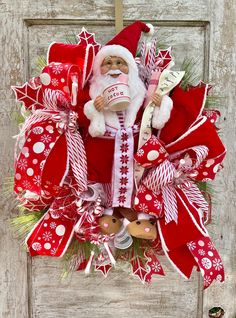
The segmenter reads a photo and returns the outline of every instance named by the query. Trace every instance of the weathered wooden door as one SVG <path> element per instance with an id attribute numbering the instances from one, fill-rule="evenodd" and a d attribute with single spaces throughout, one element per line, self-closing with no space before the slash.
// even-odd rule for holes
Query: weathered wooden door
<path id="1" fill-rule="evenodd" d="M 235 92 L 235 73 L 236 61 L 233 53 L 236 43 L 235 31 L 236 5 L 235 0 L 186 0 L 156 0 L 150 1 L 124 0 L 124 24 L 138 19 L 150 22 L 155 26 L 157 37 L 173 48 L 177 66 L 180 65 L 185 56 L 199 58 L 199 70 L 203 79 L 216 85 L 215 93 L 222 95 L 222 137 L 228 149 L 228 154 L 225 164 L 225 168 L 215 183 L 216 190 L 214 200 L 213 221 L 209 230 L 224 261 L 226 272 L 226 283 L 220 286 L 213 286 L 203 293 L 201 289 L 202 281 L 196 272 L 190 281 L 186 281 L 177 274 L 165 260 L 161 259 L 167 274 L 165 278 L 159 277 L 154 279 L 151 287 L 144 287 L 137 281 L 122 272 L 113 273 L 106 279 L 98 275 L 86 278 L 84 274 L 75 273 L 69 281 L 60 282 L 61 265 L 59 259 L 38 258 L 30 259 L 15 238 L 10 229 L 9 220 L 16 212 L 13 210 L 14 202 L 3 193 L 1 197 L 0 250 L 0 316 L 6 318 L 14 318 L 91 317 L 95 318 L 114 317 L 144 317 L 173 318 L 208 317 L 208 311 L 211 307 L 220 305 L 225 309 L 227 318 L 234 318 L 236 314 L 236 288 L 235 231 L 236 227 L 235 208 L 235 153 L 236 149 L 235 136 L 236 111 L 233 99 Z M 16 134 L 17 128 L 10 115 L 16 108 L 13 94 L 10 90 L 10 85 L 23 83 L 33 75 L 36 57 L 45 53 L 48 46 L 52 41 L 64 41 L 66 34 L 78 33 L 82 26 L 95 33 L 98 41 L 105 44 L 115 33 L 114 22 L 115 12 L 113 0 L 93 1 L 71 0 L 62 1 L 58 0 L 1 0 L 0 4 L 1 38 L 1 56 L 0 118 L 1 130 L 0 140 L 1 158 L 1 184 L 5 183 L 5 177 L 12 175 L 13 168 L 13 144 L 12 135 Z"/>

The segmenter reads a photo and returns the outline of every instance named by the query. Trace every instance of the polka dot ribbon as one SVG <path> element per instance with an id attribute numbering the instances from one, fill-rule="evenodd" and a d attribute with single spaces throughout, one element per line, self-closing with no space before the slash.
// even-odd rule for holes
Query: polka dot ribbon
<path id="1" fill-rule="evenodd" d="M 25 137 L 25 142 L 23 146 L 16 162 L 15 183 L 15 192 L 18 193 L 27 190 L 41 195 L 42 185 L 42 177 L 45 164 L 53 150 L 58 150 L 58 160 L 61 160 L 62 155 L 61 152 L 63 151 L 66 158 L 64 166 L 65 171 L 60 171 L 61 176 L 58 184 L 47 184 L 44 190 L 48 192 L 48 195 L 54 192 L 53 187 L 58 187 L 68 171 L 68 162 L 71 168 L 78 187 L 78 191 L 81 192 L 87 189 L 87 161 L 83 141 L 77 127 L 77 113 L 68 110 L 62 111 L 50 110 L 44 109 L 46 110 L 38 110 L 30 117 L 28 119 L 23 128 L 23 133 Z M 59 147 L 55 147 L 59 141 L 63 134 L 66 139 L 66 144 Z M 43 179 L 47 179 L 45 175 Z"/>
<path id="2" fill-rule="evenodd" d="M 157 137 L 152 136 L 138 151 L 134 157 L 137 162 L 144 167 L 150 168 L 149 172 L 142 182 L 137 192 L 135 200 L 135 209 L 139 212 L 143 212 L 153 214 L 158 217 L 162 216 L 164 211 L 166 224 L 173 220 L 177 223 L 178 219 L 178 207 L 177 209 L 175 190 L 177 188 L 184 193 L 186 199 L 189 203 L 197 206 L 203 213 L 207 214 L 209 209 L 208 204 L 200 191 L 193 181 L 197 176 L 197 180 L 205 180 L 206 176 L 213 178 L 216 172 L 215 164 L 221 158 L 205 160 L 208 154 L 208 148 L 205 146 L 196 146 L 169 155 L 159 141 Z"/>
<path id="3" fill-rule="evenodd" d="M 199 268 L 202 275 L 204 279 L 204 289 L 208 288 L 214 280 L 220 282 L 224 282 L 224 269 L 222 261 L 214 245 L 209 237 L 203 237 L 197 240 L 188 242 L 187 246 Z"/>
<path id="4" fill-rule="evenodd" d="M 63 256 L 73 236 L 74 232 L 74 225 L 75 221 L 52 211 L 45 214 L 34 227 L 26 239 L 26 244 L 28 247 L 29 252 L 31 256 L 41 255 L 59 257 Z"/>

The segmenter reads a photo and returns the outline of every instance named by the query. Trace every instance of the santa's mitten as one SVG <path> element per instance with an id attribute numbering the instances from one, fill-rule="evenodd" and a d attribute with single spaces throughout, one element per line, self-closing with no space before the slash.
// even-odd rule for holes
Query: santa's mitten
<path id="1" fill-rule="evenodd" d="M 114 215 L 113 214 L 113 209 L 111 208 L 109 209 L 105 209 L 104 214 L 99 218 L 99 222 L 100 230 L 103 234 L 107 234 L 107 235 L 111 234 L 115 234 L 119 232 L 122 224 L 121 220 L 119 219 Z"/>
<path id="2" fill-rule="evenodd" d="M 93 100 L 91 100 L 85 104 L 84 109 L 84 113 L 86 117 L 90 120 L 89 130 L 89 134 L 93 137 L 103 136 L 105 132 L 105 120 L 103 112 L 98 112 L 94 106 Z"/>
<path id="3" fill-rule="evenodd" d="M 156 129 L 162 129 L 168 120 L 169 120 L 172 108 L 173 108 L 173 102 L 171 98 L 167 95 L 166 95 L 164 96 L 163 96 L 160 107 L 155 107 L 152 120 L 152 127 Z"/>
<path id="4" fill-rule="evenodd" d="M 148 215 L 141 212 L 138 216 L 138 220 L 132 221 L 134 222 L 128 222 L 130 221 L 126 220 L 123 222 L 126 223 L 126 228 L 130 235 L 134 236 L 133 237 L 150 240 L 155 240 L 157 236 L 157 232 L 156 223 L 155 219 Z"/>

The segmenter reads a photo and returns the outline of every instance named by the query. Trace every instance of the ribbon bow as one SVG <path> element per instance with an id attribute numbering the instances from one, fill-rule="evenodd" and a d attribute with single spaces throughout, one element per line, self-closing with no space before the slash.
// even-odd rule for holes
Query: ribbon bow
<path id="1" fill-rule="evenodd" d="M 79 199 L 73 188 L 73 177 L 68 177 L 68 175 L 63 186 L 45 214 L 42 217 L 34 226 L 26 239 L 26 244 L 31 256 L 40 255 L 45 255 L 59 257 L 63 256 L 76 232 L 76 238 L 82 241 L 90 240 L 91 241 L 100 243 L 104 243 L 106 239 L 99 233 L 98 217 L 102 215 L 103 211 L 100 198 L 98 197 L 95 202 L 85 201 L 83 199 Z"/>
<path id="2" fill-rule="evenodd" d="M 31 116 L 28 117 L 21 131 L 20 136 L 24 136 L 25 140 L 23 146 L 16 162 L 15 185 L 15 192 L 19 193 L 25 190 L 29 190 L 40 195 L 42 194 L 41 190 L 48 195 L 56 195 L 59 187 L 61 187 L 68 172 L 70 166 L 77 184 L 78 191 L 79 193 L 87 190 L 87 164 L 86 155 L 82 138 L 78 130 L 77 122 L 78 114 L 74 111 L 70 110 L 65 98 L 63 103 L 62 96 L 59 91 L 46 90 L 44 98 L 44 108 L 33 111 Z"/>
<path id="3" fill-rule="evenodd" d="M 191 204 L 195 204 L 205 213 L 207 213 L 209 208 L 207 203 L 199 189 L 193 181 L 199 166 L 206 157 L 208 153 L 208 148 L 204 146 L 199 146 L 188 149 L 189 152 L 193 152 L 196 156 L 195 160 L 190 158 L 186 153 L 183 159 L 173 159 L 177 154 L 172 155 L 158 166 L 151 169 L 147 176 L 143 182 L 144 186 L 153 191 L 154 193 L 161 192 L 162 194 L 165 218 L 165 222 L 168 223 L 174 220 L 177 224 L 178 218 L 178 212 L 176 198 L 176 188 L 183 192 Z"/>
<path id="4" fill-rule="evenodd" d="M 170 144 L 163 146 L 157 137 L 153 136 L 140 148 L 134 157 L 138 164 L 150 169 L 146 171 L 146 176 L 141 179 L 136 196 L 134 206 L 138 212 L 143 212 L 155 215 L 158 219 L 158 231 L 161 239 L 162 247 L 166 255 L 174 266 L 185 278 L 189 278 L 195 265 L 200 270 L 204 278 L 204 287 L 207 288 L 211 284 L 213 280 L 224 281 L 224 271 L 221 258 L 215 248 L 203 223 L 203 213 L 208 213 L 208 205 L 195 182 L 213 180 L 220 167 L 226 151 L 215 131 L 214 126 L 203 116 L 183 135 L 178 139 Z"/>
<path id="5" fill-rule="evenodd" d="M 135 200 L 135 209 L 139 212 L 143 212 L 153 214 L 158 217 L 162 217 L 164 212 L 166 224 L 172 221 L 178 222 L 178 208 L 176 198 L 177 193 L 181 192 L 189 204 L 193 205 L 207 216 L 209 206 L 201 192 L 194 181 L 202 181 L 206 180 L 206 176 L 213 179 L 216 172 L 215 166 L 212 164 L 224 158 L 213 159 L 206 161 L 209 151 L 208 146 L 200 145 L 191 147 L 169 154 L 160 142 L 157 137 L 152 136 L 138 151 L 134 158 L 141 166 L 151 168 L 139 186 Z"/>

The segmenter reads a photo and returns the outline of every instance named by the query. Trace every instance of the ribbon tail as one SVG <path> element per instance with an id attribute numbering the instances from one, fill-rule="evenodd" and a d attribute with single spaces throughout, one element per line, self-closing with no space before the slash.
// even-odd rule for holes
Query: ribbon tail
<path id="1" fill-rule="evenodd" d="M 79 132 L 75 131 L 68 130 L 67 129 L 66 134 L 68 149 L 69 160 L 73 173 L 73 174 L 78 185 L 78 189 L 80 193 L 87 190 L 87 163 L 85 150 L 84 146 L 83 141 Z"/>
<path id="2" fill-rule="evenodd" d="M 45 115 L 39 115 L 34 113 L 26 119 L 23 125 L 21 125 L 19 134 L 13 137 L 14 138 L 16 138 L 16 141 L 14 150 L 15 168 L 16 166 L 17 160 L 19 156 L 18 151 L 21 147 L 20 146 L 21 141 L 25 139 L 24 138 L 28 131 L 34 124 L 39 123 L 43 121 L 45 121 L 49 118 Z"/>
<path id="3" fill-rule="evenodd" d="M 182 246 L 172 251 L 167 251 L 163 249 L 166 256 L 172 265 L 178 273 L 186 279 L 189 279 L 191 275 L 193 268 L 196 264 L 194 259 L 192 255 L 186 246 Z"/>
<path id="4" fill-rule="evenodd" d="M 108 255 L 111 262 L 111 264 L 115 265 L 116 263 L 116 261 L 113 255 L 109 246 L 107 242 L 104 243 L 104 247 L 106 250 Z"/>
<path id="5" fill-rule="evenodd" d="M 28 248 L 28 250 L 31 256 L 35 256 L 39 255 L 46 256 L 62 257 L 66 251 L 69 245 L 74 233 L 74 220 L 69 219 L 62 216 L 59 217 L 51 212 L 47 212 L 35 225 L 27 237 L 25 242 Z"/>
<path id="6" fill-rule="evenodd" d="M 175 193 L 175 189 L 173 186 L 169 185 L 162 187 L 162 190 L 163 202 L 164 206 L 165 222 L 168 223 L 172 221 L 174 221 L 176 224 L 178 220 L 178 215 L 177 202 Z"/>
<path id="7" fill-rule="evenodd" d="M 80 217 L 78 221 L 75 225 L 74 228 L 75 232 L 79 232 L 80 229 L 87 218 L 88 216 L 88 211 L 81 210 L 80 213 L 83 212 Z"/>
<path id="8" fill-rule="evenodd" d="M 194 182 L 191 182 L 191 186 L 187 188 L 185 187 L 182 188 L 182 190 L 186 197 L 189 201 L 200 209 L 201 209 L 201 211 L 207 215 L 208 215 L 209 209 L 209 205 L 205 199 L 201 192 L 197 186 Z"/>
<path id="9" fill-rule="evenodd" d="M 214 280 L 219 282 L 223 282 L 225 277 L 223 264 L 221 258 L 218 253 L 210 238 L 211 237 L 204 237 L 204 236 L 199 239 L 186 244 L 188 248 L 195 260 L 197 264 L 204 279 L 204 289 L 208 288 Z"/>

